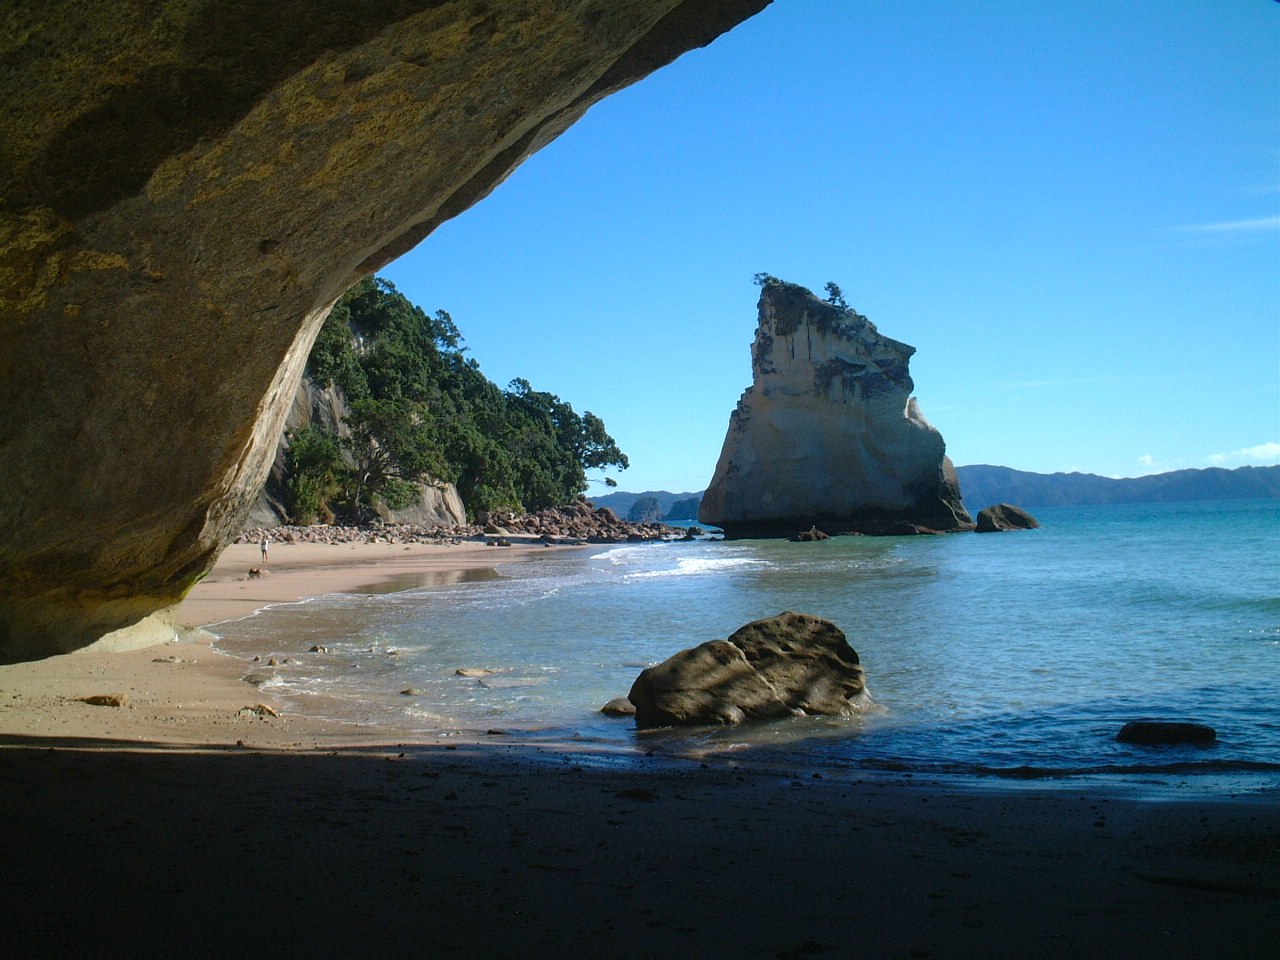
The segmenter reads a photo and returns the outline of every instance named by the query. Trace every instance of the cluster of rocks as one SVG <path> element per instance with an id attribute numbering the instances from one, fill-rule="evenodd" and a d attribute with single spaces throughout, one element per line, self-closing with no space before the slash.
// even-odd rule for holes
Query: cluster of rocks
<path id="1" fill-rule="evenodd" d="M 1040 524 L 1031 514 L 1018 507 L 1003 503 L 986 508 L 979 513 L 977 523 L 972 529 L 979 533 L 1013 531 L 1039 528 Z M 934 535 L 953 532 L 955 530 L 941 530 L 901 520 L 886 524 L 882 527 L 868 530 L 839 530 L 838 536 L 860 536 L 866 534 L 896 536 L 919 535 Z M 799 532 L 788 538 L 791 542 L 815 542 L 831 539 L 829 534 L 818 528 L 815 523 L 809 530 Z"/>
<path id="2" fill-rule="evenodd" d="M 622 520 L 609 508 L 596 508 L 589 501 L 580 500 L 570 506 L 543 510 L 532 514 L 491 513 L 479 512 L 475 523 L 459 525 L 381 523 L 359 526 L 320 524 L 305 526 L 289 525 L 246 529 L 236 538 L 235 543 L 258 543 L 265 535 L 273 542 L 342 544 L 351 543 L 419 544 L 457 543 L 467 540 L 485 540 L 500 544 L 510 544 L 509 537 L 536 538 L 543 542 L 568 544 L 637 542 L 688 538 L 700 532 L 695 528 L 688 531 L 660 523 L 633 523 Z"/>
<path id="3" fill-rule="evenodd" d="M 481 529 L 473 525 L 462 527 L 450 527 L 434 525 L 391 525 L 387 524 L 357 525 L 314 524 L 305 526 L 285 525 L 270 527 L 254 527 L 242 531 L 233 542 L 238 543 L 258 543 L 266 536 L 274 543 L 311 543 L 334 544 L 376 543 L 407 544 L 422 543 L 437 544 L 455 542 L 482 535 Z"/>
<path id="4" fill-rule="evenodd" d="M 492 535 L 521 535 L 555 539 L 569 539 L 603 543 L 686 538 L 700 532 L 694 528 L 688 531 L 659 522 L 633 522 L 621 519 L 610 508 L 596 508 L 590 501 L 580 500 L 570 506 L 543 510 L 535 513 L 519 515 L 507 513 L 480 513 L 476 518 L 483 526 L 483 532 Z"/>

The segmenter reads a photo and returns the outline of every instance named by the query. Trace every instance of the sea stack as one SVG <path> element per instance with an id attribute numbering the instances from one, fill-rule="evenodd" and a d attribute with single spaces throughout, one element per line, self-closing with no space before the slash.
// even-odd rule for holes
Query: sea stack
<path id="1" fill-rule="evenodd" d="M 881 335 L 869 320 L 848 307 L 836 287 L 830 300 L 822 300 L 803 287 L 767 276 L 762 283 L 757 334 L 752 348 L 753 380 L 733 412 L 716 470 L 700 506 L 700 521 L 723 528 L 727 537 L 788 537 L 815 525 L 826 533 L 896 534 L 974 529 L 941 434 L 924 418 L 914 397 L 908 362 L 916 348 Z"/>

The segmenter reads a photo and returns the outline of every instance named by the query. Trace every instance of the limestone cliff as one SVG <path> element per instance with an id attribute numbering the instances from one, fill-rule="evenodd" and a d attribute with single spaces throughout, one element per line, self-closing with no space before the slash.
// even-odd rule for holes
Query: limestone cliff
<path id="1" fill-rule="evenodd" d="M 958 484 L 941 435 L 920 413 L 907 365 L 916 348 L 880 335 L 873 323 L 850 308 L 818 299 L 808 289 L 771 278 L 762 289 L 753 355 L 753 381 L 733 411 L 722 452 L 700 508 L 700 521 L 722 527 L 730 537 L 787 536 L 815 524 L 826 532 L 895 533 L 919 527 L 935 530 L 972 529 L 972 522 L 961 501 Z"/>
<path id="2" fill-rule="evenodd" d="M 349 437 L 351 432 L 344 419 L 351 414 L 345 394 L 335 385 L 322 386 L 305 375 L 291 404 L 266 483 L 251 508 L 244 524 L 246 530 L 291 523 L 287 501 L 289 432 L 314 426 L 342 437 Z M 401 510 L 392 510 L 379 503 L 376 508 L 379 515 L 388 522 L 428 525 L 461 526 L 467 523 L 465 507 L 453 483 L 415 483 L 419 495 L 415 504 Z"/>
<path id="3" fill-rule="evenodd" d="M 315 334 L 334 301 L 353 280 L 384 265 L 492 190 L 526 157 L 558 136 L 595 102 L 715 37 L 764 6 L 768 0 L 330 0 L 282 0 L 268 5 L 202 0 L 12 0 L 0 6 L 0 489 L 0 660 L 34 658 L 83 647 L 109 632 L 128 628 L 130 646 L 173 635 L 164 615 L 204 573 L 241 525 L 263 482 Z"/>

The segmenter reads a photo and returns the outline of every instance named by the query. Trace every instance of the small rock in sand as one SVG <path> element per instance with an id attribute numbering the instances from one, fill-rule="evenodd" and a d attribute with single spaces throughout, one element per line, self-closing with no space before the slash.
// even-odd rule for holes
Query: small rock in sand
<path id="1" fill-rule="evenodd" d="M 240 709 L 236 715 L 240 717 L 251 716 L 268 717 L 279 717 L 280 715 L 275 709 L 265 704 L 258 704 L 253 706 L 246 706 Z"/>
<path id="2" fill-rule="evenodd" d="M 116 694 L 101 694 L 78 698 L 77 701 L 92 705 L 118 707 L 122 708 L 129 706 L 130 700 L 127 694 L 120 693 Z"/>

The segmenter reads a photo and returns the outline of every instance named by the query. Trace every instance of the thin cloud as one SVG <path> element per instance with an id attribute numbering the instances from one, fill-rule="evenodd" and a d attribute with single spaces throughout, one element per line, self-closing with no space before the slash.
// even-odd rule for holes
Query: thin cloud
<path id="1" fill-rule="evenodd" d="M 1243 460 L 1261 462 L 1280 461 L 1280 443 L 1269 442 L 1227 453 L 1214 454 L 1207 457 L 1208 461 L 1215 464 Z"/>
<path id="2" fill-rule="evenodd" d="M 1280 216 L 1253 219 L 1230 221 L 1196 225 L 1189 225 L 1181 227 L 1181 231 L 1203 233 L 1251 232 L 1280 229 Z"/>

